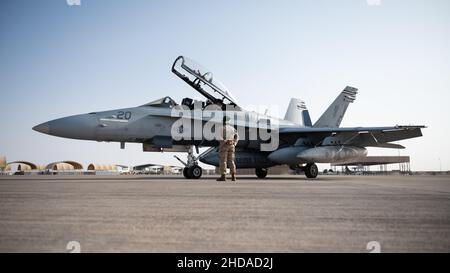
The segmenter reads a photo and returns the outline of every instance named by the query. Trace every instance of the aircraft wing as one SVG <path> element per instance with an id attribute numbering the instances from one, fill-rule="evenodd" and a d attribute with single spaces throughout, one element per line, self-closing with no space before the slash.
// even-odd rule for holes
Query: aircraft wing
<path id="1" fill-rule="evenodd" d="M 282 128 L 279 130 L 280 140 L 293 145 L 298 139 L 302 139 L 315 145 L 351 145 L 365 147 L 398 148 L 405 148 L 402 146 L 397 144 L 389 143 L 395 141 L 418 137 L 422 136 L 421 129 L 426 127 L 424 126 L 400 126 L 387 127 L 358 127 L 336 128 Z"/>

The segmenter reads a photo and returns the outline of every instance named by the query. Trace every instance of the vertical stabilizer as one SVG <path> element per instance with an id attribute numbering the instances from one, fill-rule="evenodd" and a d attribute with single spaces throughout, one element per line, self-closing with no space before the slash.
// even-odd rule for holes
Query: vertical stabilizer
<path id="1" fill-rule="evenodd" d="M 357 90 L 359 89 L 347 86 L 338 96 L 317 121 L 313 127 L 319 127 L 317 128 L 325 127 L 334 128 L 339 127 L 349 104 L 349 103 L 353 102 L 356 98 Z"/>
<path id="2" fill-rule="evenodd" d="M 290 101 L 287 111 L 285 115 L 284 119 L 299 125 L 304 126 L 311 127 L 312 123 L 310 118 L 309 113 L 304 102 L 305 101 L 299 100 L 301 99 L 292 98 Z"/>

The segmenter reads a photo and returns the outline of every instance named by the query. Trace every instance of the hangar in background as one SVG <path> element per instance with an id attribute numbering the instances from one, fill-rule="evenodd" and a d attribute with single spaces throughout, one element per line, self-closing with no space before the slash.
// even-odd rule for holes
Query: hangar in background
<path id="1" fill-rule="evenodd" d="M 144 174 L 180 174 L 183 168 L 178 166 L 167 166 L 155 164 L 146 164 L 133 167 L 116 164 L 100 164 L 90 163 L 85 170 L 81 163 L 72 160 L 58 161 L 50 163 L 46 165 L 40 165 L 27 161 L 17 161 L 7 162 L 6 157 L 0 155 L 0 174 L 70 174 Z"/>
<path id="2" fill-rule="evenodd" d="M 181 174 L 183 167 L 175 166 L 167 166 L 155 164 L 144 164 L 142 165 L 138 165 L 133 167 L 133 171 L 136 173 L 153 174 Z"/>
<path id="3" fill-rule="evenodd" d="M 90 163 L 87 168 L 87 172 L 90 174 L 103 174 L 122 173 L 128 173 L 130 170 L 129 166 L 114 164 L 98 164 Z"/>
<path id="4" fill-rule="evenodd" d="M 83 169 L 83 165 L 75 161 L 59 161 L 44 165 L 40 165 L 27 161 L 17 161 L 7 162 L 6 157 L 0 155 L 0 172 L 4 174 L 57 174 L 181 174 L 183 167 L 176 166 L 167 166 L 156 164 L 145 164 L 132 167 L 123 165 L 109 164 L 89 164 L 86 170 Z M 399 164 L 398 171 L 402 173 L 410 173 L 410 156 L 368 156 L 357 160 L 330 164 L 334 168 L 342 166 L 342 173 L 351 172 L 349 166 L 355 171 L 370 172 L 370 166 L 379 166 L 379 172 L 388 172 L 387 166 L 393 164 Z M 292 172 L 287 165 L 281 165 L 271 169 L 271 174 L 291 174 Z M 238 169 L 238 174 L 253 174 L 253 169 Z M 214 170 L 203 170 L 209 174 L 214 174 Z"/>
<path id="5" fill-rule="evenodd" d="M 364 171 L 370 170 L 370 166 L 374 166 L 379 165 L 379 171 L 383 172 L 387 172 L 387 165 L 394 164 L 399 164 L 399 172 L 410 172 L 410 156 L 366 156 L 368 157 L 361 158 L 357 160 L 348 161 L 340 163 L 332 163 L 331 166 L 334 167 L 338 166 L 347 167 L 352 166 L 359 170 Z"/>
<path id="6" fill-rule="evenodd" d="M 60 162 L 55 162 L 48 164 L 45 168 L 46 170 L 61 171 L 68 171 L 79 170 L 83 170 L 83 168 L 82 164 L 79 163 L 74 161 L 58 161 Z"/>
<path id="7" fill-rule="evenodd" d="M 7 163 L 6 165 L 6 157 L 2 156 L 0 156 L 0 172 L 4 171 L 6 167 Z"/>
<path id="8" fill-rule="evenodd" d="M 17 161 L 7 162 L 5 157 L 0 157 L 0 170 L 6 172 L 10 173 L 12 172 L 20 174 L 29 173 L 58 172 L 82 172 L 83 168 L 82 164 L 74 161 L 63 161 L 55 162 L 45 165 L 40 165 L 27 161 Z"/>
<path id="9" fill-rule="evenodd" d="M 12 161 L 14 162 L 10 162 L 6 163 L 6 165 L 4 169 L 4 171 L 8 172 L 13 170 L 13 166 L 16 165 L 18 165 L 17 166 L 15 170 L 19 172 L 28 171 L 41 171 L 45 169 L 45 166 L 43 165 L 38 165 L 28 161 Z"/>

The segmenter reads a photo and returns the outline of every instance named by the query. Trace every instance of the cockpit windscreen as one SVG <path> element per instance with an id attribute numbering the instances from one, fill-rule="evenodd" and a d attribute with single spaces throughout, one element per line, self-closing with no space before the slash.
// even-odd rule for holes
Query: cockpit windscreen
<path id="1" fill-rule="evenodd" d="M 171 108 L 177 105 L 177 104 L 173 99 L 168 96 L 165 97 L 161 98 L 143 105 L 141 106 L 163 107 L 166 108 Z"/>

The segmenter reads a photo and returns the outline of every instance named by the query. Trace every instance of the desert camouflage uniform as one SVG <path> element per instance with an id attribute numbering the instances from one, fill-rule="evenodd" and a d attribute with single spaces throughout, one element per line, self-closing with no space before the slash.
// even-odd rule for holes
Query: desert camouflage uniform
<path id="1" fill-rule="evenodd" d="M 235 147 L 239 139 L 238 133 L 236 129 L 232 126 L 227 124 L 222 127 L 222 139 L 219 144 L 219 165 L 220 173 L 223 177 L 226 173 L 227 161 L 229 162 L 230 172 L 232 175 L 236 175 L 235 154 Z"/>

